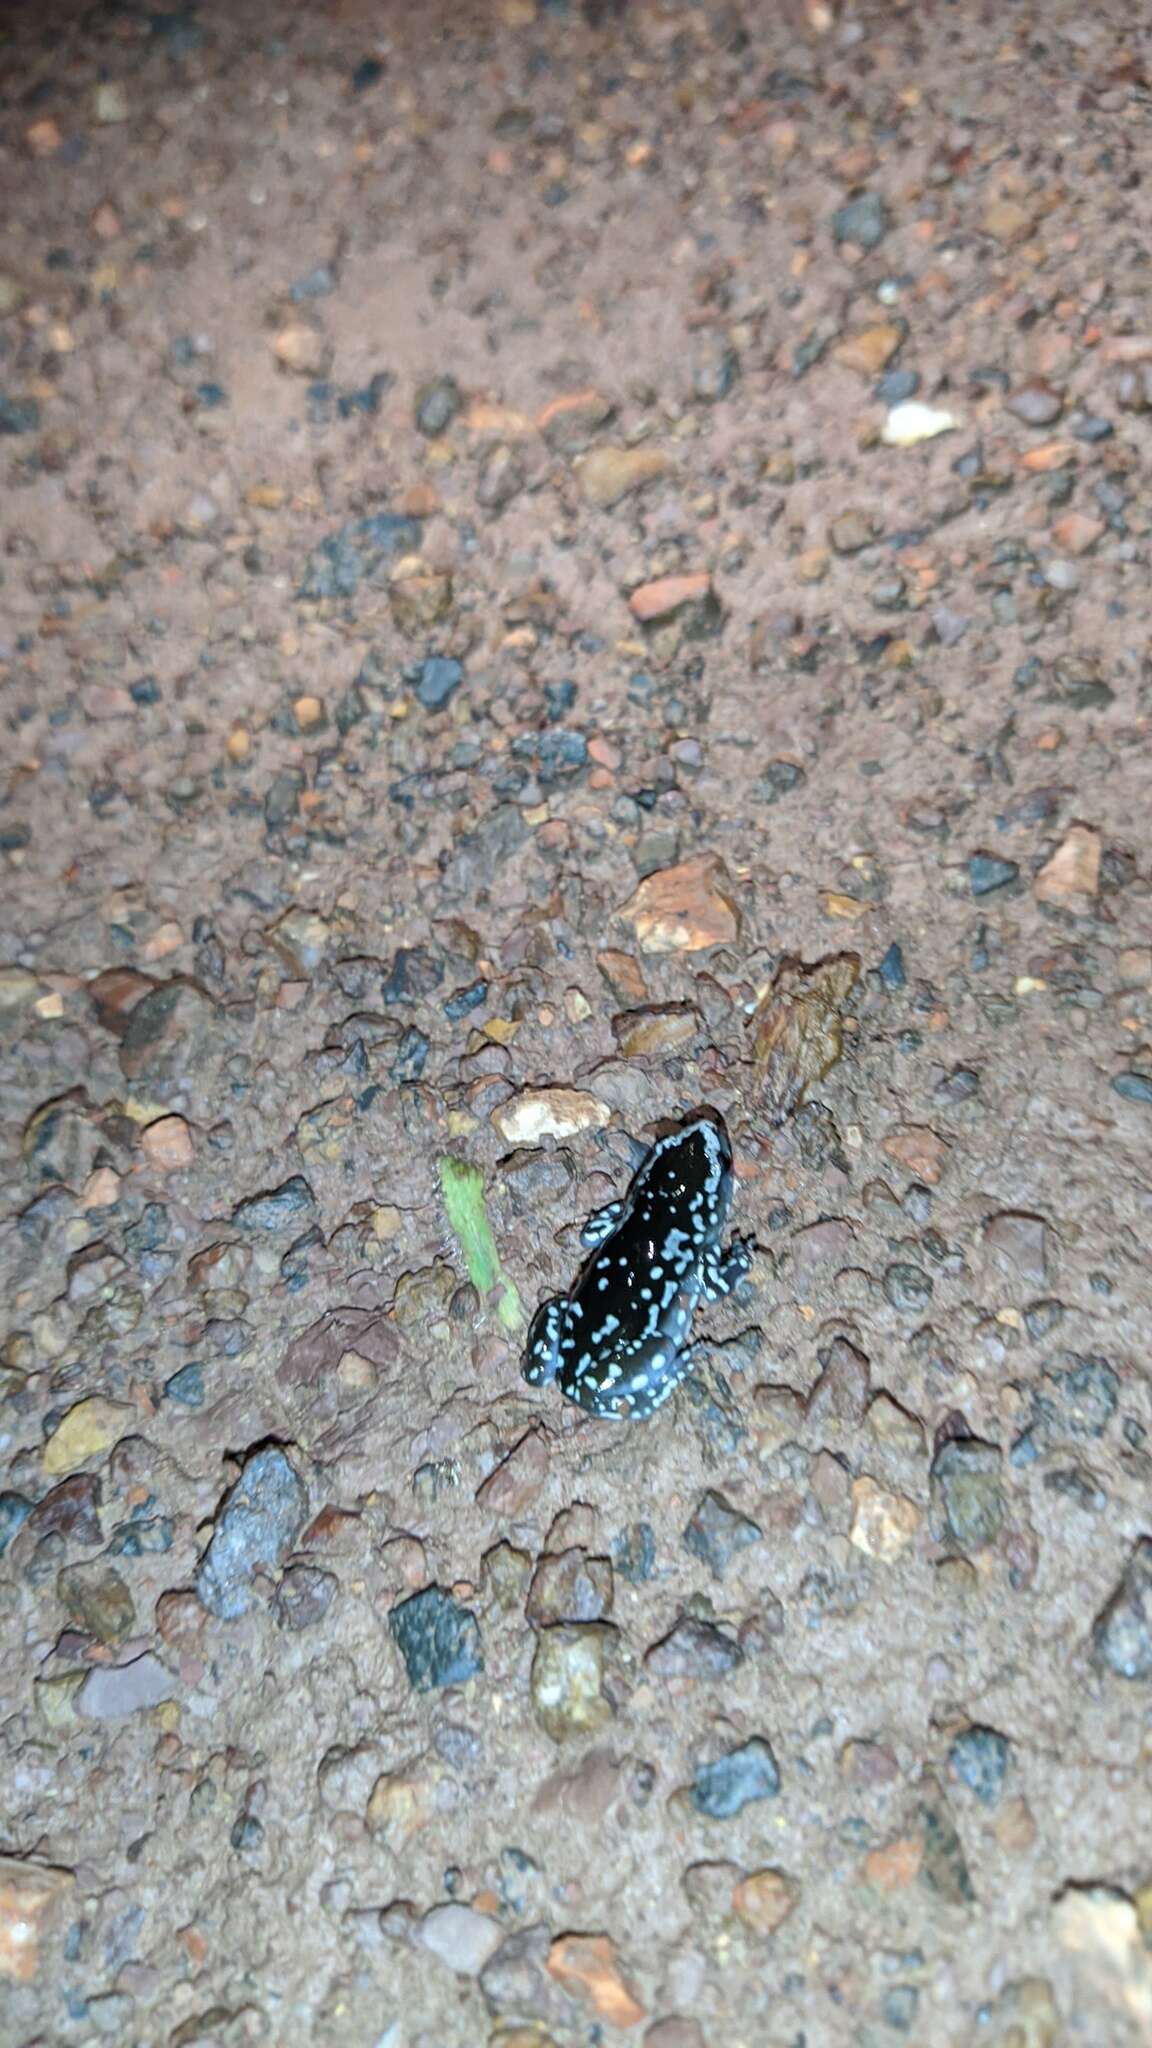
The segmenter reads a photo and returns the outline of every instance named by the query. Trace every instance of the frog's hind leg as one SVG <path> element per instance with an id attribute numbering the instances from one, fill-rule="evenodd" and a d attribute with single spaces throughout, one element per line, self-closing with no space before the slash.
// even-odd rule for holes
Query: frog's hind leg
<path id="1" fill-rule="evenodd" d="M 590 1249 L 601 1245 L 618 1224 L 623 1213 L 624 1205 L 622 1201 L 616 1200 L 592 1213 L 581 1228 L 580 1237 L 582 1244 Z"/>
<path id="2" fill-rule="evenodd" d="M 531 1386 L 544 1386 L 555 1378 L 560 1362 L 560 1342 L 564 1313 L 568 1305 L 565 1297 L 557 1296 L 542 1302 L 533 1317 L 521 1370 L 522 1378 Z"/>
<path id="3" fill-rule="evenodd" d="M 751 1270 L 754 1248 L 751 1240 L 737 1237 L 725 1251 L 718 1247 L 704 1256 L 702 1272 L 702 1293 L 707 1302 L 715 1302 L 731 1293 L 738 1284 Z"/>

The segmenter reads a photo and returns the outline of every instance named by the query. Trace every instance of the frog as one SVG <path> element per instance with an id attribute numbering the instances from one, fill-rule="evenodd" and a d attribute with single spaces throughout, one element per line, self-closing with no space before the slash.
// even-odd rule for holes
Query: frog
<path id="1" fill-rule="evenodd" d="M 591 1415 L 608 1420 L 644 1420 L 661 1408 L 682 1381 L 702 1346 L 688 1341 L 697 1303 L 726 1297 L 752 1268 L 753 1241 L 736 1237 L 726 1247 L 721 1243 L 732 1197 L 732 1150 L 725 1122 L 715 1110 L 698 1110 L 650 1146 L 624 1196 L 595 1211 L 581 1228 L 581 1243 L 591 1251 L 569 1293 L 542 1301 L 531 1322 L 522 1369 L 523 1380 L 537 1388 L 555 1381 L 561 1394 Z"/>

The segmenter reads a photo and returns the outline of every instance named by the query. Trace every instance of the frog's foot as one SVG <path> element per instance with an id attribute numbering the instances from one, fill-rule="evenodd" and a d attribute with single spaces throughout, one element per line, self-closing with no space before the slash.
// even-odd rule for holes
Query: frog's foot
<path id="1" fill-rule="evenodd" d="M 624 1208 L 624 1202 L 615 1200 L 592 1213 L 581 1228 L 580 1237 L 582 1244 L 589 1248 L 595 1248 L 604 1242 L 620 1221 Z"/>
<path id="2" fill-rule="evenodd" d="M 568 1305 L 565 1297 L 559 1296 L 541 1302 L 532 1320 L 521 1370 L 523 1379 L 530 1385 L 541 1386 L 548 1384 L 555 1378 L 560 1362 L 560 1342 L 564 1313 Z"/>
<path id="3" fill-rule="evenodd" d="M 707 1301 L 714 1302 L 730 1294 L 751 1269 L 754 1249 L 752 1239 L 738 1238 L 724 1251 L 718 1247 L 704 1258 L 702 1276 L 702 1294 Z"/>

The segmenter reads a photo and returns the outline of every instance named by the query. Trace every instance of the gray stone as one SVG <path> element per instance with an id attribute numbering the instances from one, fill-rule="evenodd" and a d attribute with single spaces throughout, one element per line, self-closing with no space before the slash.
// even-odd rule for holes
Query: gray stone
<path id="1" fill-rule="evenodd" d="M 132 1661 L 118 1666 L 97 1667 L 89 1673 L 78 1695 L 77 1706 L 80 1713 L 96 1720 L 115 1719 L 148 1709 L 174 1697 L 178 1689 L 176 1682 L 164 1665 L 152 1653 L 146 1653 Z"/>
<path id="2" fill-rule="evenodd" d="M 692 1789 L 692 1801 L 698 1812 L 714 1819 L 726 1819 L 735 1816 L 749 1803 L 777 1796 L 780 1788 L 780 1772 L 770 1745 L 764 1738 L 754 1737 L 710 1764 L 701 1765 L 697 1770 Z"/>
<path id="3" fill-rule="evenodd" d="M 290 1552 L 308 1516 L 308 1496 L 304 1483 L 283 1450 L 270 1446 L 250 1456 L 241 1475 L 218 1513 L 214 1533 L 196 1575 L 196 1590 L 204 1607 L 220 1619 L 236 1619 L 245 1613 L 253 1603 L 252 1575 L 259 1569 L 272 1573 Z"/>
<path id="4" fill-rule="evenodd" d="M 505 1939 L 505 1931 L 496 1920 L 465 1905 L 452 1902 L 435 1906 L 422 1918 L 417 1937 L 422 1946 L 448 1967 L 462 1976 L 477 1977 Z"/>
<path id="5" fill-rule="evenodd" d="M 863 193 L 839 207 L 832 216 L 832 232 L 836 243 L 848 243 L 867 252 L 879 246 L 891 229 L 891 217 L 884 199 L 877 193 Z"/>
<path id="6" fill-rule="evenodd" d="M 1094 1624 L 1092 1632 L 1093 1649 L 1098 1660 L 1118 1678 L 1146 1681 L 1152 1678 L 1152 1538 L 1142 1537 L 1136 1543 L 1121 1579 Z"/>
<path id="7" fill-rule="evenodd" d="M 931 1474 L 931 1495 L 933 1531 L 939 1541 L 947 1542 L 966 1552 L 984 1548 L 995 1542 L 1003 1522 L 1003 1499 L 1001 1475 L 1001 1455 L 998 1447 L 974 1438 L 963 1437 L 946 1440 L 937 1451 Z"/>

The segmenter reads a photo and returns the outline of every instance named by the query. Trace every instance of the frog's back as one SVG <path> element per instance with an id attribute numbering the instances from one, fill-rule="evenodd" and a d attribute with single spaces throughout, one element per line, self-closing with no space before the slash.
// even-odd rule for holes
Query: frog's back
<path id="1" fill-rule="evenodd" d="M 731 1156 L 726 1132 L 719 1120 L 696 1118 L 655 1145 L 634 1180 L 620 1220 L 585 1265 L 571 1299 L 569 1325 L 561 1345 L 560 1379 L 563 1392 L 595 1412 L 626 1402 L 634 1415 L 650 1411 L 671 1391 L 673 1382 L 666 1377 L 688 1334 L 701 1287 L 703 1254 L 716 1243 L 727 1216 L 731 1189 Z"/>

